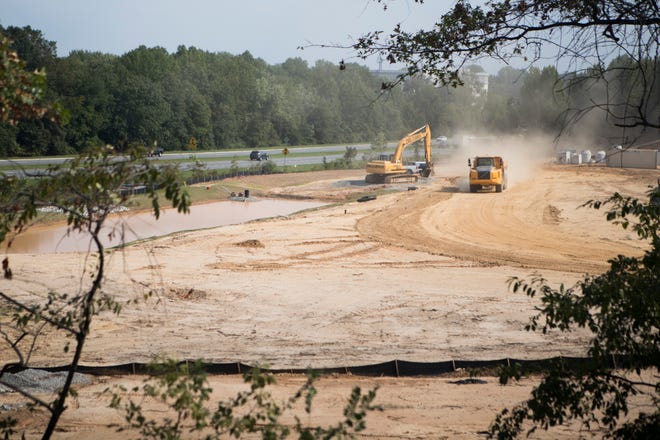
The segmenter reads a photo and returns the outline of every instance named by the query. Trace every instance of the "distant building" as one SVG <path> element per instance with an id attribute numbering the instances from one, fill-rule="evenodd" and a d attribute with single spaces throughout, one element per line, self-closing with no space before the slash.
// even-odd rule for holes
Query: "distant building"
<path id="1" fill-rule="evenodd" d="M 483 94 L 487 94 L 488 93 L 489 83 L 489 74 L 485 72 L 479 72 L 481 73 L 472 74 L 475 76 L 477 83 L 480 87 Z"/>
<path id="2" fill-rule="evenodd" d="M 381 78 L 387 82 L 393 82 L 397 80 L 399 76 L 406 73 L 406 70 L 382 70 L 371 70 L 370 72 L 375 75 Z"/>
<path id="3" fill-rule="evenodd" d="M 465 84 L 471 88 L 474 96 L 479 97 L 477 96 L 487 95 L 488 91 L 489 83 L 489 74 L 485 72 L 474 72 L 466 70 L 462 70 L 460 74 Z"/>

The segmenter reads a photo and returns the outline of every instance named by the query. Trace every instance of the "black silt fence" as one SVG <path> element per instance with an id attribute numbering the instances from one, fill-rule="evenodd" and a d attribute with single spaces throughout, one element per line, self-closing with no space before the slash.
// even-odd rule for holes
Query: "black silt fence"
<path id="1" fill-rule="evenodd" d="M 348 374 L 360 376 L 406 377 L 425 376 L 439 376 L 461 370 L 494 368 L 516 366 L 527 372 L 544 371 L 554 366 L 561 365 L 572 370 L 587 369 L 596 365 L 595 360 L 590 358 L 570 357 L 556 357 L 547 359 L 529 360 L 507 358 L 495 360 L 479 360 L 475 361 L 457 360 L 434 362 L 413 362 L 401 360 L 396 360 L 374 364 L 354 366 L 346 366 L 311 369 L 322 374 Z M 148 363 L 128 363 L 108 366 L 91 366 L 81 365 L 76 369 L 79 373 L 102 376 L 109 376 L 137 374 L 142 375 L 149 374 L 150 368 Z M 237 375 L 250 371 L 254 366 L 239 362 L 225 363 L 211 363 L 201 362 L 201 368 L 210 375 Z M 298 369 L 263 369 L 261 370 L 277 374 L 289 373 L 296 374 L 305 374 L 310 368 Z M 625 358 L 613 355 L 609 359 L 609 368 L 615 368 L 626 365 Z M 67 371 L 69 367 L 65 365 L 53 367 L 31 367 L 53 372 L 62 371 Z M 13 366 L 4 370 L 13 373 L 26 369 L 18 366 Z M 180 364 L 196 362 L 191 360 L 183 360 Z"/>

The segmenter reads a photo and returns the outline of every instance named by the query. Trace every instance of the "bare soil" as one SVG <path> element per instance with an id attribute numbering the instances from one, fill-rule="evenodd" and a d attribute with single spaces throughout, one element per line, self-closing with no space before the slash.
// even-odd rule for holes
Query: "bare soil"
<path id="1" fill-rule="evenodd" d="M 591 166 L 563 166 L 545 163 L 530 167 L 503 193 L 469 193 L 463 174 L 437 165 L 435 176 L 414 186 L 364 185 L 362 170 L 243 178 L 237 183 L 263 196 L 308 197 L 335 202 L 325 208 L 237 225 L 176 234 L 109 253 L 105 290 L 126 304 L 119 315 L 103 313 L 96 319 L 81 362 L 87 366 L 149 361 L 159 357 L 268 365 L 272 368 L 316 368 L 372 364 L 396 359 L 410 361 L 485 360 L 508 358 L 539 359 L 557 356 L 584 356 L 589 335 L 583 332 L 538 334 L 523 331 L 538 301 L 507 289 L 508 277 L 541 274 L 553 285 L 574 283 L 584 275 L 605 272 L 608 259 L 620 254 L 640 255 L 646 247 L 633 233 L 605 221 L 605 211 L 579 207 L 590 199 L 605 199 L 615 191 L 640 198 L 660 175 L 659 170 L 630 170 Z M 369 416 L 364 438 L 427 438 L 480 439 L 499 410 L 525 400 L 538 378 L 531 377 L 503 388 L 494 376 L 484 375 L 485 384 L 454 385 L 455 377 L 378 378 L 338 375 L 321 379 L 319 396 L 310 423 L 328 425 L 337 419 L 353 385 L 364 390 L 379 386 L 377 401 L 386 411 Z M 48 288 L 81 290 L 80 273 L 90 264 L 83 254 L 10 255 L 15 280 L 2 282 L 2 290 L 23 298 L 46 295 Z M 105 426 L 123 421 L 96 393 L 115 383 L 140 384 L 141 376 L 102 378 L 81 389 L 61 423 L 57 438 L 135 438 Z M 36 349 L 31 360 L 35 365 L 61 365 L 69 360 L 55 334 Z M 538 432 L 531 438 L 573 438 L 601 434 L 581 431 L 578 425 Z M 240 377 L 214 376 L 211 382 L 217 396 L 227 396 L 241 388 Z M 280 375 L 275 392 L 285 397 L 305 380 L 299 375 Z M 39 414 L 20 417 L 30 439 L 40 431 Z M 362 203 L 347 200 L 366 193 L 377 194 L 377 199 Z M 0 356 L 2 363 L 14 361 L 13 352 L 3 347 Z M 14 394 L 4 394 L 2 400 L 18 401 Z"/>

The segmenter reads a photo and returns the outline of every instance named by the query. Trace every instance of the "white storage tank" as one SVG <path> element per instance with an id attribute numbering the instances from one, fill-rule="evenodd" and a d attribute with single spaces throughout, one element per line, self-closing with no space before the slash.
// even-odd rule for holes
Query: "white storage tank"
<path id="1" fill-rule="evenodd" d="M 560 151 L 558 154 L 557 159 L 558 163 L 562 164 L 566 164 L 570 163 L 571 153 L 570 151 Z"/>
<path id="2" fill-rule="evenodd" d="M 579 164 L 583 163 L 581 161 L 582 157 L 580 154 L 574 153 L 571 155 L 571 159 L 570 163 L 573 164 Z"/>
<path id="3" fill-rule="evenodd" d="M 605 161 L 606 157 L 606 152 L 602 150 L 600 150 L 595 153 L 595 162 L 598 163 L 602 163 Z"/>
<path id="4" fill-rule="evenodd" d="M 587 164 L 585 163 L 590 163 L 592 155 L 591 151 L 589 150 L 583 150 L 580 155 L 581 157 L 581 162 Z"/>

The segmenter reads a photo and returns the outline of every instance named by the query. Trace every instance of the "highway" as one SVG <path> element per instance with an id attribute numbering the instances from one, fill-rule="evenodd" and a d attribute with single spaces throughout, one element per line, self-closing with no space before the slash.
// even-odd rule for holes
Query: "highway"
<path id="1" fill-rule="evenodd" d="M 160 157 L 152 157 L 153 161 L 176 161 L 182 164 L 183 169 L 191 167 L 197 162 L 204 163 L 207 169 L 229 169 L 232 165 L 232 159 L 236 156 L 238 168 L 248 168 L 256 165 L 260 162 L 249 160 L 250 150 L 218 150 L 216 151 L 208 151 L 165 153 Z M 291 166 L 317 164 L 323 163 L 323 157 L 329 162 L 342 157 L 346 150 L 347 145 L 333 145 L 329 146 L 289 148 L 289 154 L 285 156 L 282 149 L 262 149 L 271 156 L 269 160 L 277 166 Z M 0 170 L 8 175 L 22 175 L 36 172 L 49 165 L 60 164 L 68 160 L 68 157 L 41 157 L 35 158 L 0 159 Z M 372 149 L 370 144 L 358 144 L 350 146 L 357 148 L 358 152 Z"/>
<path id="2" fill-rule="evenodd" d="M 258 166 L 261 162 L 249 159 L 251 150 L 218 150 L 216 151 L 204 151 L 165 153 L 160 157 L 153 157 L 149 160 L 168 162 L 177 162 L 183 170 L 194 168 L 196 163 L 203 163 L 206 169 L 231 169 L 233 159 L 236 158 L 236 166 L 241 169 L 249 168 Z M 322 164 L 324 157 L 327 162 L 331 162 L 344 156 L 347 145 L 335 145 L 312 147 L 293 147 L 288 149 L 289 153 L 286 157 L 283 153 L 284 147 L 259 150 L 269 154 L 269 161 L 273 162 L 277 167 Z M 50 165 L 60 164 L 71 159 L 67 157 L 53 157 L 0 159 L 0 172 L 9 175 L 25 176 L 27 174 L 37 174 Z M 373 153 L 370 144 L 355 144 L 350 146 L 356 148 L 358 152 L 356 159 L 361 160 L 364 154 L 370 155 Z M 388 143 L 385 152 L 393 153 L 396 143 Z M 450 153 L 446 148 L 434 151 L 435 156 Z M 412 155 L 414 151 L 411 147 L 405 150 L 406 156 Z M 117 156 L 118 161 L 124 156 Z"/>

